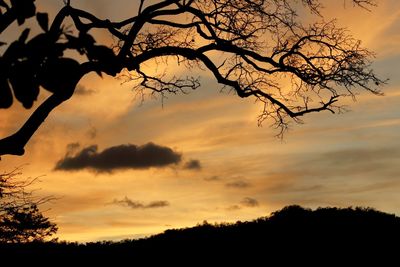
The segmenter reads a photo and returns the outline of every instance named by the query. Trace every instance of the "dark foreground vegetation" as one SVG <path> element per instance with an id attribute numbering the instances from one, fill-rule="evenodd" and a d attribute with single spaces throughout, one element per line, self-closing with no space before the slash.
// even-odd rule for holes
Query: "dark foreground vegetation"
<path id="1" fill-rule="evenodd" d="M 218 266 L 236 265 L 249 266 L 285 266 L 290 263 L 299 264 L 307 263 L 322 266 L 347 266 L 351 262 L 356 264 L 379 262 L 379 266 L 388 266 L 389 262 L 396 262 L 399 254 L 400 218 L 393 215 L 367 208 L 320 208 L 313 211 L 299 206 L 288 206 L 268 216 L 249 222 L 239 222 L 232 224 L 214 224 L 204 223 L 192 228 L 168 230 L 161 234 L 138 240 L 126 240 L 118 242 L 107 241 L 83 244 L 59 242 L 12 244 L 1 244 L 0 249 L 1 259 L 11 259 L 16 266 L 23 262 L 34 263 L 50 263 L 54 266 L 78 266 L 84 262 L 92 266 L 122 264 L 129 266 L 152 266 L 156 263 L 171 266 L 197 266 L 201 265 Z"/>

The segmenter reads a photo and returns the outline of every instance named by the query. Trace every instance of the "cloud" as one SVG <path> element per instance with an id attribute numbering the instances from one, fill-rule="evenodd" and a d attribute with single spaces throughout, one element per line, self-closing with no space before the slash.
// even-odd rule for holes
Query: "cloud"
<path id="1" fill-rule="evenodd" d="M 291 174 L 286 174 L 282 175 L 282 177 L 283 181 L 274 183 L 273 181 L 270 186 L 267 187 L 268 193 L 272 194 L 287 193 L 293 193 L 291 194 L 302 193 L 315 194 L 319 192 L 321 192 L 325 190 L 329 190 L 327 187 L 321 184 L 313 184 L 313 180 L 310 185 L 305 183 L 307 182 L 302 180 L 300 184 L 296 184 L 296 179 L 299 179 L 304 176 L 303 174 L 299 173 L 298 172 L 298 176 L 296 176 L 290 177 Z"/>
<path id="2" fill-rule="evenodd" d="M 93 126 L 92 126 L 87 130 L 86 135 L 91 139 L 95 139 L 97 135 L 97 129 Z"/>
<path id="3" fill-rule="evenodd" d="M 230 182 L 225 184 L 226 187 L 234 188 L 238 188 L 241 189 L 250 187 L 251 185 L 250 183 L 244 180 L 238 180 L 236 181 Z"/>
<path id="4" fill-rule="evenodd" d="M 293 203 L 316 206 L 324 205 L 339 206 L 348 203 L 355 205 L 372 205 L 379 206 L 384 200 L 390 202 L 390 198 L 400 185 L 398 177 L 400 168 L 398 162 L 400 155 L 400 147 L 396 142 L 392 142 L 391 146 L 384 145 L 380 146 L 372 143 L 368 146 L 344 146 L 340 148 L 333 147 L 310 153 L 304 153 L 299 157 L 298 153 L 277 156 L 276 160 L 282 163 L 273 168 L 266 176 L 264 182 L 258 186 L 265 196 L 264 201 L 281 205 Z"/>
<path id="5" fill-rule="evenodd" d="M 231 206 L 230 206 L 226 209 L 230 211 L 240 210 L 241 208 L 241 206 L 237 205 L 233 205 Z"/>
<path id="6" fill-rule="evenodd" d="M 400 43 L 400 19 L 397 14 L 397 18 L 395 19 L 389 24 L 386 27 L 381 33 L 377 35 L 377 40 L 385 40 L 383 41 L 374 42 L 377 47 L 376 50 L 380 52 L 380 55 L 384 54 L 385 56 L 389 56 L 398 55 L 399 53 L 398 47 Z"/>
<path id="7" fill-rule="evenodd" d="M 302 171 L 308 176 L 315 175 L 327 177 L 338 176 L 345 176 L 376 173 L 381 176 L 389 171 L 388 176 L 393 176 L 393 166 L 396 166 L 395 163 L 400 156 L 400 149 L 395 145 L 392 147 L 370 148 L 360 149 L 355 148 L 351 149 L 344 149 L 322 153 L 304 159 L 293 166 L 289 166 L 286 169 L 290 168 Z"/>
<path id="8" fill-rule="evenodd" d="M 207 181 L 214 182 L 215 181 L 219 181 L 222 179 L 218 176 L 212 176 L 210 177 L 205 177 L 204 180 Z"/>
<path id="9" fill-rule="evenodd" d="M 162 201 L 154 201 L 147 204 L 145 204 L 139 201 L 134 201 L 129 198 L 125 196 L 125 198 L 120 200 L 116 199 L 113 200 L 112 204 L 118 205 L 131 208 L 132 209 L 148 209 L 161 208 L 166 207 L 170 205 L 168 201 L 160 200 Z"/>
<path id="10" fill-rule="evenodd" d="M 80 148 L 80 144 L 78 143 L 71 143 L 67 145 L 67 148 L 66 157 L 70 157 L 70 156 L 74 155 L 75 152 Z"/>
<path id="11" fill-rule="evenodd" d="M 185 163 L 183 167 L 184 169 L 193 170 L 201 170 L 202 168 L 201 162 L 199 160 L 195 160 L 193 159 Z"/>
<path id="12" fill-rule="evenodd" d="M 259 202 L 256 199 L 248 197 L 246 197 L 241 201 L 241 205 L 247 207 L 255 207 L 259 206 Z"/>
<path id="13" fill-rule="evenodd" d="M 97 91 L 86 87 L 82 85 L 78 85 L 75 90 L 75 95 L 91 95 L 95 93 L 97 93 Z"/>
<path id="14" fill-rule="evenodd" d="M 143 207 L 145 208 L 158 208 L 165 207 L 169 206 L 169 202 L 167 201 L 153 201 Z"/>
<path id="15" fill-rule="evenodd" d="M 242 199 L 242 201 L 238 204 L 232 205 L 228 207 L 227 208 L 228 211 L 234 211 L 239 210 L 243 208 L 251 208 L 259 206 L 259 202 L 254 198 L 248 197 L 246 197 Z"/>
<path id="16" fill-rule="evenodd" d="M 110 172 L 123 169 L 146 169 L 154 167 L 159 168 L 166 167 L 173 164 L 181 163 L 182 155 L 168 147 L 157 145 L 153 143 L 149 143 L 141 146 L 133 145 L 134 144 L 121 145 L 107 148 L 100 152 L 98 150 L 98 146 L 94 145 L 84 148 L 80 151 L 76 153 L 77 146 L 75 145 L 68 149 L 64 158 L 58 161 L 54 170 L 75 171 L 85 169 L 95 170 L 97 172 Z"/>

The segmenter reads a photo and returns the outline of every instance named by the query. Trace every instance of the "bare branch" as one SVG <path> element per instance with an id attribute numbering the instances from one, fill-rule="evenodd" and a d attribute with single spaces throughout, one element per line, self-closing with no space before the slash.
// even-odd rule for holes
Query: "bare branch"
<path id="1" fill-rule="evenodd" d="M 140 0 L 138 4 L 138 14 L 117 22 L 99 18 L 95 14 L 72 7 L 68 0 L 55 18 L 49 30 L 29 40 L 29 31 L 23 31 L 18 40 L 11 44 L 0 59 L 5 72 L 0 75 L 0 92 L 9 98 L 0 104 L 5 109 L 11 105 L 13 97 L 12 89 L 17 100 L 29 108 L 36 99 L 40 85 L 54 94 L 41 104 L 20 130 L 10 136 L 0 140 L 0 154 L 22 155 L 26 144 L 51 111 L 72 96 L 75 87 L 84 75 L 93 71 L 100 75 L 104 73 L 115 76 L 126 68 L 129 72 L 128 77 L 137 83 L 134 89 L 143 94 L 146 88 L 152 95 L 159 94 L 163 97 L 168 93 L 186 93 L 200 87 L 199 78 L 188 75 L 179 77 L 166 73 L 159 75 L 146 73 L 140 66 L 148 61 L 161 59 L 163 65 L 167 60 L 173 60 L 189 69 L 196 67 L 208 70 L 220 84 L 234 91 L 241 99 L 250 97 L 262 103 L 264 109 L 259 118 L 260 123 L 268 118 L 283 132 L 291 122 L 301 123 L 299 118 L 309 113 L 327 111 L 334 113 L 341 111 L 340 98 L 347 96 L 354 97 L 359 88 L 381 96 L 380 88 L 388 81 L 377 76 L 370 67 L 374 54 L 365 48 L 344 29 L 337 27 L 335 21 L 327 21 L 321 16 L 322 1 L 316 0 L 288 1 L 264 0 L 166 0 L 147 2 Z M 73 78 L 68 88 L 59 91 L 48 84 L 54 81 L 45 78 L 52 66 L 57 65 L 67 66 L 68 73 L 75 69 L 79 71 Z M 11 5 L 0 17 L 0 33 L 16 20 L 23 23 L 24 19 Z M 117 42 L 112 46 L 98 44 L 90 32 L 96 29 L 102 29 L 109 32 Z M 66 49 L 78 51 L 86 60 L 79 65 L 76 61 L 63 57 Z M 307 27 L 298 13 L 298 8 L 313 14 L 316 21 Z M 375 2 L 371 0 L 352 0 L 354 5 L 366 8 L 374 6 Z M 29 94 L 19 94 L 18 80 L 32 81 L 26 90 Z M 73 24 L 70 28 L 64 26 L 66 17 L 71 17 Z M 15 77 L 17 68 L 24 69 L 17 74 L 23 78 Z M 35 38 L 41 39 L 40 46 L 35 44 Z M 43 42 L 48 46 L 43 50 Z M 48 51 L 57 51 L 52 54 Z"/>

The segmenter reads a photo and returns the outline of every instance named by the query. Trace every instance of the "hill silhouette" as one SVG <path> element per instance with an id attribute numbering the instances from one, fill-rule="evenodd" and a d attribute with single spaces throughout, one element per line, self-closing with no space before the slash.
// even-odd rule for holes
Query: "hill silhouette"
<path id="1" fill-rule="evenodd" d="M 379 262 L 379 266 L 387 266 L 383 263 L 398 259 L 400 231 L 400 217 L 370 208 L 319 208 L 315 210 L 307 209 L 293 204 L 275 212 L 269 216 L 246 222 L 211 224 L 206 222 L 191 228 L 165 230 L 164 233 L 141 239 L 116 242 L 107 241 L 82 244 L 76 243 L 58 242 L 19 244 L 0 244 L 0 254 L 15 259 L 14 264 L 25 260 L 32 264 L 36 259 L 40 262 L 49 261 L 58 267 L 57 263 L 70 264 L 90 263 L 90 266 L 123 264 L 129 266 L 198 266 L 202 265 L 219 266 L 282 266 L 303 264 L 323 266 L 347 266 L 351 263 L 359 263 L 355 266 L 366 263 Z"/>

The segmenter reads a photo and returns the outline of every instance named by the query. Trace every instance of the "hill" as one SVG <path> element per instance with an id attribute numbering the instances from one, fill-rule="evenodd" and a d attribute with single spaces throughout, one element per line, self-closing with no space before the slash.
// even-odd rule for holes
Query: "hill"
<path id="1" fill-rule="evenodd" d="M 387 260 L 397 259 L 399 249 L 400 227 L 400 218 L 392 214 L 385 213 L 369 208 L 319 208 L 315 210 L 307 209 L 297 206 L 288 206 L 267 216 L 248 222 L 237 222 L 233 224 L 212 224 L 206 223 L 190 228 L 168 230 L 161 234 L 138 240 L 126 240 L 119 242 L 101 242 L 81 244 L 75 243 L 52 243 L 6 244 L 0 245 L 0 255 L 16 259 L 13 263 L 26 260 L 52 261 L 73 264 L 91 262 L 90 266 L 122 263 L 131 266 L 152 266 L 161 264 L 169 266 L 196 266 L 200 265 L 223 266 L 245 264 L 242 266 L 255 266 L 262 262 L 264 266 L 283 266 L 294 263 L 299 264 L 317 264 L 321 266 L 329 266 L 334 263 L 340 266 L 348 266 L 344 262 L 368 263 Z"/>

